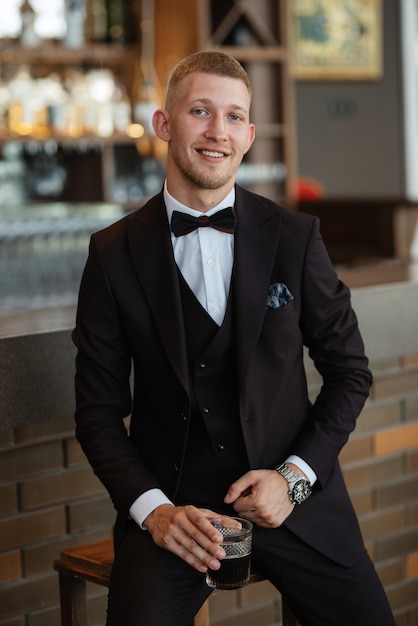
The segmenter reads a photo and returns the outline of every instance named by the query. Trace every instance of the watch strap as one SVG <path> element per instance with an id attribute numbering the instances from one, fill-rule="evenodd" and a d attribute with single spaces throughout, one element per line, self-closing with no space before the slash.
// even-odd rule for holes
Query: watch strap
<path id="1" fill-rule="evenodd" d="M 294 504 L 300 504 L 306 500 L 311 495 L 312 491 L 310 481 L 301 475 L 293 471 L 285 462 L 275 468 L 275 470 L 283 476 L 287 482 L 289 487 L 288 494 L 290 501 Z"/>

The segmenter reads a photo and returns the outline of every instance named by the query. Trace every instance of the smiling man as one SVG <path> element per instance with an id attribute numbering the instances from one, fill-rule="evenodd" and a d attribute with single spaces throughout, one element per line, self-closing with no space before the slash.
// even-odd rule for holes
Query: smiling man
<path id="1" fill-rule="evenodd" d="M 234 59 L 220 52 L 199 52 L 179 62 L 169 78 L 165 107 L 154 112 L 154 132 L 168 144 L 166 181 L 163 190 L 138 211 L 93 236 L 81 285 L 74 340 L 78 350 L 76 366 L 77 436 L 93 468 L 109 492 L 117 512 L 115 528 L 115 557 L 109 592 L 107 626 L 187 626 L 211 591 L 204 580 L 207 568 L 218 569 L 225 555 L 220 534 L 208 519 L 238 514 L 254 523 L 252 564 L 284 594 L 302 626 L 395 626 L 381 583 L 367 554 L 338 463 L 338 455 L 350 435 L 370 389 L 371 376 L 347 287 L 339 281 L 323 245 L 317 219 L 285 208 L 236 186 L 236 171 L 256 136 L 250 117 L 251 88 L 244 68 Z M 305 345 L 324 383 L 313 404 L 309 401 L 303 359 Z M 131 414 L 129 433 L 123 418 Z"/>
<path id="2" fill-rule="evenodd" d="M 232 79 L 228 76 L 209 74 L 194 70 L 185 77 L 173 75 L 169 87 L 165 110 L 158 110 L 154 116 L 154 127 L 158 136 L 168 143 L 167 174 L 167 191 L 184 204 L 205 212 L 217 205 L 231 190 L 234 183 L 237 169 L 254 139 L 254 125 L 249 122 L 251 96 L 249 84 L 243 81 L 236 70 L 237 77 Z"/>

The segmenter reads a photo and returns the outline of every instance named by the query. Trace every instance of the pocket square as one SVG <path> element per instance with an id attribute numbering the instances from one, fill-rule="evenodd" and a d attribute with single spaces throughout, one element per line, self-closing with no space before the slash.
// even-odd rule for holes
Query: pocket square
<path id="1" fill-rule="evenodd" d="M 266 307 L 267 309 L 271 308 L 275 309 L 288 304 L 294 297 L 291 293 L 287 286 L 283 283 L 278 282 L 276 283 L 272 283 L 269 287 Z"/>

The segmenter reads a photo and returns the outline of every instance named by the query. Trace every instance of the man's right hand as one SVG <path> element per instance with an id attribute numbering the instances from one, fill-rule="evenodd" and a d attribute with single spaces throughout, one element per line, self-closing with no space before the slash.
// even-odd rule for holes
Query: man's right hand
<path id="1" fill-rule="evenodd" d="M 209 568 L 216 570 L 220 568 L 220 562 L 225 556 L 225 552 L 220 545 L 223 539 L 222 534 L 214 528 L 208 519 L 213 518 L 220 519 L 232 527 L 236 526 L 237 522 L 226 516 L 222 516 L 207 509 L 199 509 L 191 505 L 181 506 L 173 506 L 169 504 L 161 504 L 144 521 L 145 526 L 151 534 L 154 541 L 158 546 L 172 552 L 181 558 L 198 571 L 205 573 Z"/>

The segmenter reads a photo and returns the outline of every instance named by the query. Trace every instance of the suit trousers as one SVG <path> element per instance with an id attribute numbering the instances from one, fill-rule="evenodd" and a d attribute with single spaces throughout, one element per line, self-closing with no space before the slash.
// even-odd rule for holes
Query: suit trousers
<path id="1" fill-rule="evenodd" d="M 283 526 L 276 529 L 266 529 L 258 527 L 254 528 L 252 562 L 255 569 L 265 575 L 287 600 L 301 626 L 396 626 L 384 589 L 365 550 L 359 561 L 350 567 L 343 566 L 319 553 Z M 212 591 L 206 584 L 204 575 L 196 571 L 173 554 L 156 546 L 149 533 L 132 524 L 116 549 L 109 591 L 107 626 L 170 626 L 189 626 L 201 605 Z"/>

